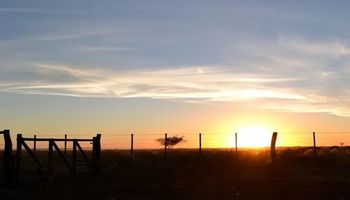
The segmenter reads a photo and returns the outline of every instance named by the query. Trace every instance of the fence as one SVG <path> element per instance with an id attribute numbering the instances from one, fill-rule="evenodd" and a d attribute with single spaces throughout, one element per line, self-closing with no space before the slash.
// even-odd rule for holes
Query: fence
<path id="1" fill-rule="evenodd" d="M 32 138 L 24 138 L 21 133 L 17 135 L 17 145 L 16 156 L 13 155 L 12 150 L 12 142 L 9 130 L 2 130 L 0 134 L 4 136 L 4 142 L 3 161 L 4 179 L 6 184 L 9 185 L 15 182 L 20 182 L 21 167 L 22 153 L 22 146 L 28 152 L 30 156 L 37 165 L 39 167 L 39 171 L 44 172 L 42 171 L 48 172 L 48 175 L 52 175 L 53 169 L 53 154 L 54 150 L 55 150 L 69 169 L 74 172 L 77 170 L 77 152 L 79 151 L 86 163 L 93 171 L 98 173 L 100 170 L 101 146 L 101 134 L 97 134 L 96 136 L 91 139 L 68 139 L 66 135 L 65 138 L 37 138 L 36 135 Z M 36 154 L 36 142 L 48 142 L 48 161 L 46 169 Z M 84 150 L 80 144 L 80 142 L 88 142 L 92 144 L 92 162 L 89 158 Z M 67 142 L 72 142 L 73 149 L 72 152 L 72 164 L 68 161 L 66 152 L 67 148 Z M 56 142 L 64 142 L 65 149 L 63 153 Z M 26 142 L 30 141 L 34 141 L 34 146 L 33 151 Z"/>
<path id="2" fill-rule="evenodd" d="M 68 139 L 65 135 L 65 139 L 57 138 L 37 138 L 36 136 L 32 138 L 26 138 L 22 137 L 22 134 L 18 134 L 17 137 L 16 165 L 16 181 L 19 182 L 20 180 L 21 158 L 22 148 L 23 146 L 37 165 L 38 165 L 39 169 L 45 169 L 43 165 L 36 155 L 35 153 L 36 149 L 36 142 L 48 142 L 48 159 L 47 170 L 49 174 L 52 174 L 53 168 L 53 150 L 55 149 L 58 154 L 62 159 L 68 168 L 72 171 L 76 171 L 77 167 L 76 163 L 77 157 L 77 149 L 80 152 L 89 167 L 90 166 L 97 173 L 100 169 L 99 160 L 100 162 L 101 147 L 100 142 L 101 134 L 97 134 L 97 136 L 90 139 Z M 92 157 L 92 163 L 89 159 L 87 155 L 84 151 L 79 142 L 91 142 L 93 146 Z M 67 142 L 72 142 L 73 147 L 72 156 L 73 157 L 72 162 L 72 166 L 67 158 L 66 152 Z M 65 144 L 64 154 L 55 142 L 62 142 L 62 140 Z M 34 141 L 34 151 L 27 145 L 26 141 Z"/>
<path id="3" fill-rule="evenodd" d="M 270 141 L 272 132 L 265 134 L 264 137 L 255 138 L 254 136 L 248 138 L 239 132 L 233 133 L 203 132 L 201 132 L 202 140 L 202 148 L 235 148 L 235 146 L 241 147 L 254 146 L 270 146 Z M 276 142 L 276 147 L 301 146 L 313 146 L 313 131 L 308 132 L 278 132 L 278 139 Z M 350 132 L 338 132 L 324 131 L 322 132 L 315 132 L 315 139 L 317 139 L 318 146 L 339 146 L 350 145 Z M 130 142 L 131 134 L 127 134 L 124 132 L 116 132 L 114 133 L 104 133 L 104 139 L 102 142 L 105 149 L 130 149 Z M 155 142 L 157 138 L 164 138 L 164 133 L 154 134 L 156 133 L 132 133 L 134 138 L 134 149 L 154 149 L 159 147 L 159 143 Z M 197 148 L 199 144 L 199 133 L 184 133 L 180 132 L 178 133 L 167 133 L 168 136 L 175 136 L 173 135 L 184 136 L 186 142 L 178 145 L 179 148 Z M 263 138 L 263 142 L 258 140 Z M 237 140 L 237 145 L 235 144 Z"/>
<path id="4" fill-rule="evenodd" d="M 263 137 L 256 138 L 254 137 L 248 138 L 238 131 L 234 133 L 227 134 L 217 133 L 202 133 L 194 134 L 190 133 L 172 134 L 164 134 L 142 133 L 138 134 L 132 133 L 133 134 L 117 133 L 104 133 L 104 141 L 102 141 L 104 148 L 108 149 L 129 150 L 131 159 L 135 159 L 135 151 L 142 149 L 158 149 L 163 148 L 165 157 L 168 153 L 168 148 L 160 144 L 155 140 L 158 138 L 163 138 L 164 140 L 175 135 L 182 136 L 187 141 L 176 146 L 176 148 L 183 149 L 197 149 L 200 155 L 204 149 L 213 148 L 225 148 L 237 153 L 242 148 L 246 148 L 248 143 L 252 142 L 252 147 L 267 147 L 272 146 L 270 141 L 274 138 L 273 133 L 268 133 Z M 350 132 L 345 131 L 327 131 L 311 132 L 300 131 L 298 132 L 284 132 L 278 133 L 278 139 L 276 134 L 276 136 L 273 149 L 296 147 L 307 147 L 312 150 L 311 152 L 313 157 L 317 158 L 317 152 L 320 147 L 328 147 L 335 148 L 340 146 L 347 147 L 350 143 Z M 275 154 L 271 154 L 271 159 L 275 158 Z M 259 143 L 259 140 L 263 140 L 264 143 Z M 258 141 L 258 143 L 254 143 L 254 141 Z"/>
<path id="5" fill-rule="evenodd" d="M 110 134 L 104 134 L 104 139 L 102 142 L 100 133 L 91 139 L 74 139 L 68 138 L 67 134 L 62 138 L 40 138 L 35 134 L 32 138 L 24 137 L 20 134 L 17 137 L 17 145 L 16 158 L 15 160 L 12 151 L 12 144 L 9 130 L 0 131 L 4 138 L 4 146 L 3 167 L 5 171 L 5 179 L 7 183 L 12 181 L 15 173 L 18 182 L 20 178 L 22 146 L 26 150 L 37 165 L 42 169 L 52 170 L 52 161 L 54 149 L 70 171 L 77 171 L 76 163 L 77 153 L 80 152 L 87 165 L 91 167 L 94 171 L 98 172 L 100 168 L 99 164 L 101 151 L 101 144 L 110 149 L 122 149 L 129 150 L 131 159 L 134 160 L 135 156 L 135 150 L 144 149 L 156 149 L 158 144 L 156 138 L 162 138 L 166 141 L 170 138 L 176 134 L 137 134 L 133 133 L 129 134 L 122 133 Z M 277 138 L 277 132 L 269 133 L 266 137 L 267 143 L 263 146 L 267 147 L 270 146 L 270 153 L 271 161 L 274 163 L 276 159 L 276 149 L 282 146 L 289 144 L 284 141 L 292 141 L 291 146 L 295 146 L 308 147 L 312 148 L 313 157 L 316 158 L 319 146 L 326 146 L 334 148 L 341 146 L 345 146 L 350 143 L 350 132 L 344 132 L 322 131 L 318 132 L 285 132 L 279 133 Z M 180 144 L 178 148 L 186 148 L 197 149 L 199 155 L 202 155 L 203 149 L 212 148 L 228 148 L 236 153 L 244 146 L 244 137 L 238 132 L 231 134 L 207 133 L 189 134 L 191 133 L 177 135 L 185 137 L 186 143 Z M 36 155 L 37 148 L 47 148 L 48 152 L 48 162 L 46 168 Z M 92 160 L 89 159 L 81 144 L 85 142 L 89 144 L 92 143 Z M 164 155 L 167 156 L 169 147 L 168 148 L 167 141 L 163 147 Z M 72 162 L 69 162 L 67 152 L 72 152 Z M 59 147 L 58 142 L 64 143 L 63 149 Z M 249 138 L 250 141 L 255 141 L 260 139 L 254 138 Z M 29 141 L 33 145 L 28 145 Z M 45 142 L 45 146 L 41 145 Z M 14 161 L 17 161 L 15 166 Z"/>
<path id="6" fill-rule="evenodd" d="M 161 144 L 156 140 L 161 138 L 165 141 L 173 136 L 177 136 L 182 137 L 183 135 L 186 143 L 180 143 L 176 148 L 185 149 L 198 149 L 199 154 L 202 154 L 203 149 L 214 148 L 228 148 L 232 151 L 237 152 L 239 148 L 241 148 L 239 141 L 239 133 L 229 134 L 216 134 L 210 133 L 202 134 L 204 133 L 192 134 L 134 134 L 136 133 L 128 134 L 107 134 L 104 134 L 105 141 L 102 141 L 104 147 L 110 149 L 129 150 L 132 161 L 135 156 L 135 150 L 146 149 L 156 149 L 163 148 L 164 153 L 165 157 L 168 153 L 168 149 L 167 145 Z M 267 135 L 267 141 L 270 142 L 271 140 L 271 133 Z M 222 146 L 219 145 L 225 142 L 230 145 Z M 277 144 L 278 141 L 276 136 L 275 146 L 279 146 Z M 270 143 L 266 143 L 266 147 L 270 146 Z M 251 139 L 254 140 L 254 138 Z"/>
<path id="7" fill-rule="evenodd" d="M 130 152 L 131 161 L 135 158 L 135 150 L 148 149 L 164 148 L 164 155 L 167 156 L 169 150 L 165 146 L 161 147 L 156 141 L 157 138 L 161 138 L 165 139 L 175 135 L 185 136 L 186 142 L 177 146 L 177 148 L 184 149 L 182 148 L 198 149 L 198 154 L 202 154 L 203 149 L 214 148 L 225 148 L 237 153 L 246 143 L 242 142 L 242 138 L 247 139 L 242 136 L 242 133 L 237 132 L 232 134 L 207 133 L 189 134 L 191 133 L 173 134 L 155 134 L 151 133 L 137 134 L 134 133 L 130 134 L 119 133 L 113 134 L 104 134 L 105 141 L 101 141 L 105 148 L 122 150 L 122 149 L 131 151 Z M 276 135 L 272 152 L 280 148 L 287 147 L 306 147 L 311 150 L 310 152 L 315 159 L 317 156 L 317 152 L 320 147 L 329 147 L 334 148 L 338 146 L 346 147 L 346 145 L 350 144 L 350 132 L 325 131 L 313 132 L 283 132 L 278 134 L 278 140 Z M 267 142 L 262 146 L 266 147 L 271 146 L 271 140 L 274 133 L 268 133 L 265 138 Z M 248 138 L 252 141 L 259 140 L 259 138 Z M 275 159 L 275 154 L 271 154 L 271 159 Z"/>

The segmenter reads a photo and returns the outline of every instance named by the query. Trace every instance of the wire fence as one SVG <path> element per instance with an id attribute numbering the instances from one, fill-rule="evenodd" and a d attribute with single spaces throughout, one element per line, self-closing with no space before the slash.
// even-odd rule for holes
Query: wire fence
<path id="1" fill-rule="evenodd" d="M 183 137 L 184 141 L 176 146 L 176 148 L 186 148 L 190 149 L 199 148 L 199 144 L 201 143 L 201 148 L 235 148 L 237 143 L 237 148 L 248 147 L 266 147 L 270 146 L 272 133 L 262 134 L 256 133 L 249 135 L 238 132 L 229 133 L 207 132 L 201 133 L 201 141 L 199 141 L 199 133 L 177 133 L 167 133 L 168 137 L 176 136 Z M 131 133 L 119 132 L 112 133 L 102 133 L 101 143 L 103 149 L 117 149 L 126 150 L 131 148 L 131 142 L 133 142 L 133 149 L 159 149 L 163 148 L 156 139 L 165 137 L 165 133 L 133 133 L 133 141 L 131 141 Z M 298 132 L 279 132 L 277 139 L 277 147 L 308 147 L 313 146 L 313 132 L 300 131 Z M 317 131 L 315 134 L 316 144 L 318 147 L 327 146 L 350 146 L 350 131 Z M 34 135 L 38 138 L 42 137 L 59 138 L 64 138 L 65 134 L 23 134 L 24 137 L 33 137 Z M 38 149 L 48 149 L 48 142 L 37 142 L 35 146 L 34 141 L 32 141 L 27 144 L 32 147 L 34 146 Z M 91 138 L 92 134 L 66 134 L 67 138 Z M 87 150 L 92 149 L 92 144 L 89 142 L 82 142 L 81 147 Z M 67 142 L 67 150 L 71 150 L 73 146 L 71 142 Z M 0 139 L 0 149 L 4 149 L 4 143 L 3 139 Z M 57 144 L 60 148 L 64 148 L 64 142 L 57 142 Z M 15 135 L 12 135 L 12 141 L 16 141 Z M 236 138 L 235 134 L 237 134 L 237 142 Z"/>
<path id="2" fill-rule="evenodd" d="M 185 142 L 178 144 L 175 148 L 198 148 L 200 142 L 203 149 L 204 148 L 234 148 L 237 142 L 238 147 L 266 147 L 270 146 L 272 133 L 264 134 L 260 136 L 257 134 L 247 135 L 238 133 L 217 133 L 210 132 L 206 133 L 201 133 L 201 141 L 199 139 L 199 133 L 167 133 L 168 137 L 177 136 L 183 137 Z M 278 134 L 277 147 L 304 147 L 313 146 L 313 132 L 282 132 Z M 350 131 L 344 131 L 340 132 L 332 131 L 324 131 L 320 132 L 315 132 L 316 146 L 350 146 Z M 114 149 L 128 149 L 131 145 L 131 134 L 103 134 L 102 141 L 103 148 Z M 133 138 L 134 142 L 133 143 L 134 149 L 146 149 L 163 148 L 156 140 L 156 139 L 165 137 L 164 134 L 142 133 L 144 134 L 134 134 Z M 237 141 L 236 138 L 235 134 L 237 134 Z"/>

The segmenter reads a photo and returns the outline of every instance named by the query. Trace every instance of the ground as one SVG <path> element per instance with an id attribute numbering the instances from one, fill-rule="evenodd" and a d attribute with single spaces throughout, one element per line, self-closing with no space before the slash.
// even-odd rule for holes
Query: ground
<path id="1" fill-rule="evenodd" d="M 82 199 L 86 200 L 99 199 L 103 200 L 170 199 L 277 199 L 324 199 L 341 200 L 350 199 L 350 155 L 347 150 L 337 149 L 336 151 L 328 149 L 320 149 L 316 159 L 312 155 L 311 151 L 307 149 L 298 148 L 280 150 L 277 155 L 277 162 L 274 166 L 270 161 L 268 150 L 241 150 L 237 155 L 229 150 L 204 150 L 201 156 L 194 150 L 171 150 L 166 159 L 161 151 L 137 151 L 133 162 L 127 152 L 121 151 L 102 151 L 101 174 L 95 174 L 83 169 L 75 173 L 68 172 L 57 156 L 56 171 L 52 179 L 48 181 L 39 181 L 35 169 L 27 159 L 28 167 L 22 171 L 22 183 L 15 188 L 3 189 L 0 194 L 2 199 L 33 199 L 37 200 L 44 199 Z"/>

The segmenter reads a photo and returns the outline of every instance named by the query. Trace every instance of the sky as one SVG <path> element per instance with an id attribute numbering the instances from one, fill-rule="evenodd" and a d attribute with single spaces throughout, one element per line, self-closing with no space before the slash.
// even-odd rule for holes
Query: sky
<path id="1" fill-rule="evenodd" d="M 99 132 L 103 134 L 106 146 L 113 146 L 115 141 L 124 141 L 128 134 L 156 134 L 148 137 L 148 141 L 164 133 L 189 135 L 201 132 L 220 139 L 207 139 L 208 144 L 229 144 L 218 134 L 231 134 L 245 127 L 263 127 L 269 130 L 291 135 L 280 144 L 298 145 L 309 144 L 296 133 L 322 132 L 324 137 L 320 144 L 335 145 L 342 142 L 350 144 L 350 31 L 348 24 L 350 5 L 349 1 L 292 1 L 176 0 L 90 1 L 1 0 L 0 5 L 0 129 L 8 128 L 15 134 L 53 136 L 68 133 L 75 136 L 89 136 Z"/>

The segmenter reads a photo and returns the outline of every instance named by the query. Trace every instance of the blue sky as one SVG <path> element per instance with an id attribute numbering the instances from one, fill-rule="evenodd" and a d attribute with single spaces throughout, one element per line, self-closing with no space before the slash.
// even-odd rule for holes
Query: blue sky
<path id="1" fill-rule="evenodd" d="M 238 112 L 245 113 L 263 112 L 273 116 L 309 113 L 316 119 L 323 115 L 342 119 L 342 129 L 350 128 L 343 122 L 349 120 L 350 112 L 350 32 L 348 24 L 350 5 L 347 1 L 144 1 L 57 1 L 13 0 L 0 2 L 0 10 L 0 111 L 8 114 L 7 119 L 1 116 L 2 126 L 15 129 L 33 131 L 34 126 L 40 128 L 40 122 L 47 122 L 53 130 L 60 131 L 68 128 L 54 123 L 55 119 L 72 125 L 67 129 L 74 129 L 74 123 L 85 123 L 94 124 L 93 132 L 103 126 L 110 126 L 114 130 L 122 127 L 128 130 L 139 126 L 152 131 L 157 126 L 167 129 L 165 119 L 179 126 L 183 121 L 177 119 L 182 115 L 210 114 L 213 120 L 231 116 Z M 94 117 L 87 119 L 86 112 L 91 116 L 95 113 L 115 119 L 124 119 L 127 123 L 115 124 L 100 121 Z M 25 116 L 40 112 L 40 117 L 34 123 Z M 147 125 L 147 115 L 150 111 L 156 117 Z M 68 121 L 63 114 L 73 110 Z M 163 125 L 156 124 L 158 120 L 164 120 Z M 199 123 L 192 129 L 199 129 Z"/>

